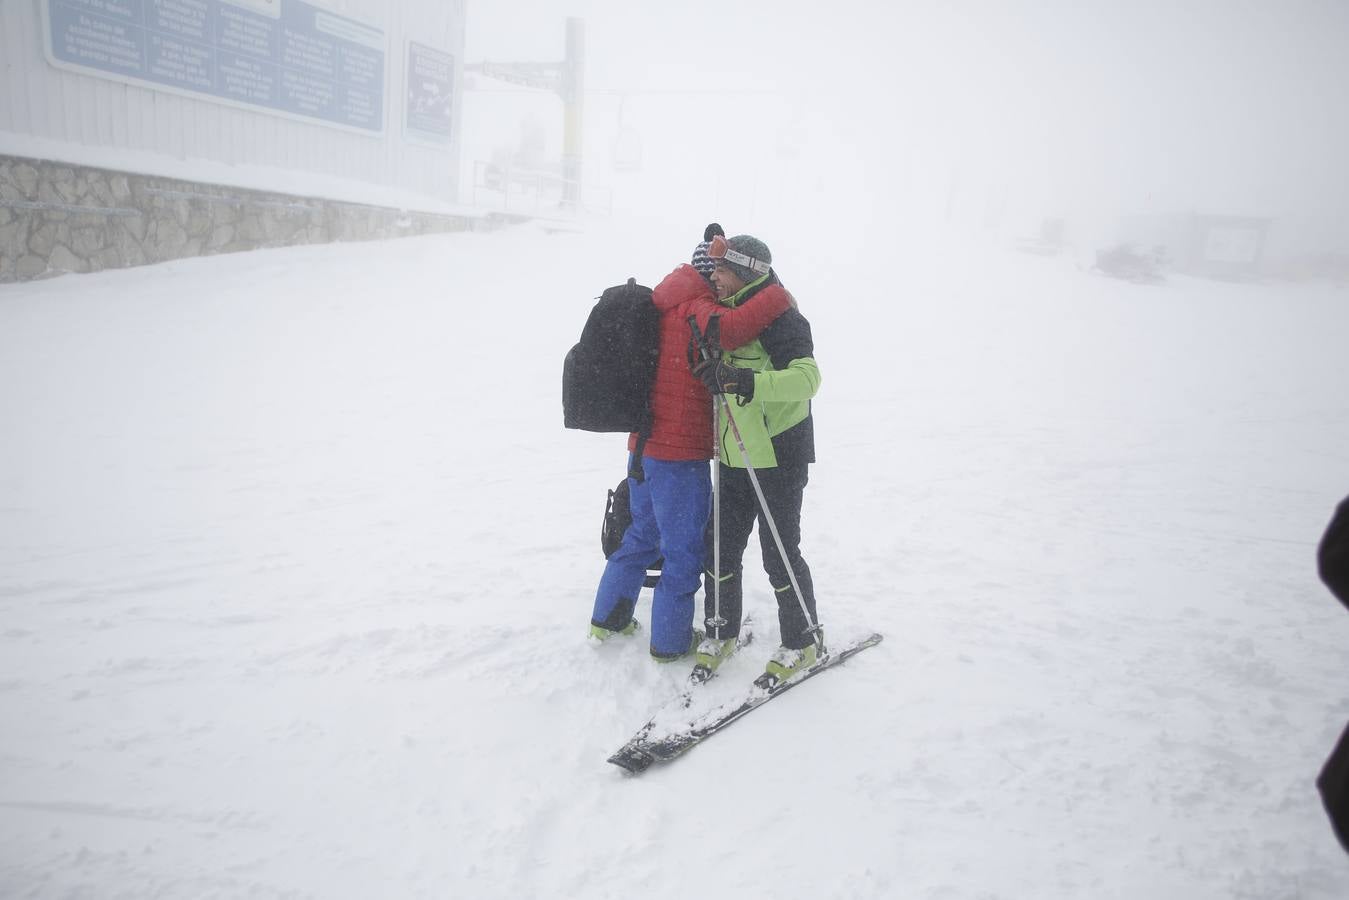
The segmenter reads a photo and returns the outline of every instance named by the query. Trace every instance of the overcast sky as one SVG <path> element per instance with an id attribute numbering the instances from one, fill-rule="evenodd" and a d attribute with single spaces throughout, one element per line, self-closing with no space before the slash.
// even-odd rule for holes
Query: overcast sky
<path id="1" fill-rule="evenodd" d="M 485 0 L 469 5 L 466 59 L 559 59 L 567 14 L 586 20 L 586 127 L 592 135 L 616 131 L 618 97 L 623 96 L 625 123 L 640 130 L 649 174 L 716 161 L 725 168 L 743 170 L 794 142 L 797 159 L 773 163 L 801 167 L 792 184 L 821 173 L 847 192 L 869 192 L 880 204 L 929 215 L 957 193 L 984 205 L 997 202 L 1030 219 L 1044 215 L 1112 215 L 1183 210 L 1312 218 L 1349 240 L 1349 3 L 1342 0 L 1221 0 L 896 3 L 878 10 L 873 2 L 810 4 L 689 0 L 669 7 L 610 0 L 576 0 L 566 5 L 542 0 Z"/>

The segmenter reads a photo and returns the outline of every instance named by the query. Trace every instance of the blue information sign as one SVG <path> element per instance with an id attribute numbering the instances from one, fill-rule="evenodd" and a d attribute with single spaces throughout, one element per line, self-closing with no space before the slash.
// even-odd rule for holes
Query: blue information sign
<path id="1" fill-rule="evenodd" d="M 385 37 L 382 30 L 299 0 L 43 0 L 48 59 L 54 64 L 85 72 L 376 133 L 384 128 Z"/>
<path id="2" fill-rule="evenodd" d="M 451 137 L 453 104 L 454 58 L 452 54 L 410 41 L 407 48 L 407 64 L 405 129 L 410 135 L 439 143 L 448 143 Z"/>

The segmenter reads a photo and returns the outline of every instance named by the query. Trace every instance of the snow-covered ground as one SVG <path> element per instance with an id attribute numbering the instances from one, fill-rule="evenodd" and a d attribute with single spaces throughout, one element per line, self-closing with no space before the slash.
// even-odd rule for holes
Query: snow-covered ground
<path id="1" fill-rule="evenodd" d="M 1103 279 L 1071 264 L 960 244 L 759 229 L 814 327 L 824 384 L 816 404 L 819 460 L 806 495 L 805 544 L 828 634 L 883 631 L 882 645 L 767 707 L 673 764 L 631 779 L 604 760 L 674 689 L 684 670 L 651 663 L 641 638 L 592 648 L 583 640 L 601 562 L 597 536 L 604 493 L 624 471 L 622 438 L 561 429 L 559 368 L 597 292 L 633 273 L 650 283 L 687 256 L 704 222 L 623 221 L 562 235 L 532 229 L 266 251 L 0 287 L 0 897 L 11 897 L 972 898 L 1337 899 L 1349 893 L 1349 861 L 1333 840 L 1312 783 L 1349 711 L 1349 618 L 1315 579 L 1313 548 L 1336 502 L 1349 491 L 1349 292 L 1326 286 L 1233 285 L 1176 278 L 1152 288 Z M 773 634 L 727 665 L 728 678 L 750 677 L 774 644 Z M 756 574 L 746 600 L 762 621 L 773 622 L 766 578 Z"/>

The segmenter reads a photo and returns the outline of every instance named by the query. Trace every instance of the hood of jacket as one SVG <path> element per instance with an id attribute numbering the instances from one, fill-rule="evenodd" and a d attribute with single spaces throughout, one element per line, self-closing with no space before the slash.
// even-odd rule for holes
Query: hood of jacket
<path id="1" fill-rule="evenodd" d="M 653 290 L 653 303 L 661 312 L 665 312 L 685 303 L 704 297 L 715 301 L 715 294 L 712 288 L 697 270 L 691 264 L 682 264 L 665 277 Z"/>

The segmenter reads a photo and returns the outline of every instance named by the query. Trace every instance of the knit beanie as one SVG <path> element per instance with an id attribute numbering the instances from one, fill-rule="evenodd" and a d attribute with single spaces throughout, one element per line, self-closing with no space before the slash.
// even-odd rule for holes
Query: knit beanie
<path id="1" fill-rule="evenodd" d="M 715 262 L 708 254 L 708 248 L 713 237 L 718 236 L 724 236 L 724 232 L 718 223 L 710 223 L 705 230 L 703 241 L 696 246 L 692 256 L 692 264 L 705 279 L 709 279 L 715 268 Z"/>
<path id="2" fill-rule="evenodd" d="M 749 256 L 767 266 L 772 266 L 772 257 L 768 247 L 760 240 L 749 235 L 737 235 L 726 240 L 727 249 Z M 725 259 L 720 262 L 728 268 L 744 283 L 748 284 L 762 277 L 767 272 L 761 271 L 756 271 L 748 266 L 733 263 L 730 259 Z"/>

